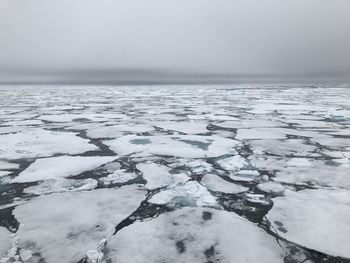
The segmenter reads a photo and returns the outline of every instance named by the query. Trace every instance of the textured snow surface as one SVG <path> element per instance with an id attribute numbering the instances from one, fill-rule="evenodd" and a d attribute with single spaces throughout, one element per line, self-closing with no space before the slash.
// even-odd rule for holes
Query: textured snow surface
<path id="1" fill-rule="evenodd" d="M 145 197 L 145 191 L 141 190 L 136 184 L 131 186 L 126 186 L 116 189 L 103 189 L 88 191 L 53 194 L 39 197 L 31 201 L 16 207 L 14 211 L 14 216 L 24 225 L 16 232 L 19 239 L 19 247 L 29 249 L 35 252 L 40 253 L 45 262 L 51 263 L 70 262 L 77 262 L 84 257 L 87 251 L 96 249 L 100 240 L 113 233 L 116 225 L 131 214 Z"/>
<path id="2" fill-rule="evenodd" d="M 274 206 L 268 213 L 267 217 L 271 222 L 278 234 L 284 238 L 305 247 L 325 253 L 330 255 L 350 258 L 350 252 L 349 248 L 350 240 L 350 193 L 348 190 L 336 189 L 332 190 L 328 189 L 319 189 L 315 190 L 307 190 L 295 192 L 289 190 L 285 191 L 285 196 L 273 198 Z"/>
<path id="3" fill-rule="evenodd" d="M 141 263 L 152 262 L 156 263 L 185 262 L 222 262 L 226 263 L 237 262 L 258 262 L 265 263 L 284 262 L 282 257 L 284 253 L 277 243 L 275 239 L 269 235 L 252 223 L 232 213 L 206 208 L 184 208 L 177 211 L 163 214 L 154 219 L 144 222 L 138 222 L 120 231 L 107 245 L 109 259 L 113 262 L 121 263 L 126 262 Z"/>
<path id="4" fill-rule="evenodd" d="M 114 161 L 115 157 L 98 157 L 64 156 L 54 157 L 38 159 L 26 169 L 11 181 L 18 183 L 31 182 L 52 179 L 60 179 L 58 178 L 73 176 L 82 173 L 82 172 L 94 169 L 108 162 Z"/>

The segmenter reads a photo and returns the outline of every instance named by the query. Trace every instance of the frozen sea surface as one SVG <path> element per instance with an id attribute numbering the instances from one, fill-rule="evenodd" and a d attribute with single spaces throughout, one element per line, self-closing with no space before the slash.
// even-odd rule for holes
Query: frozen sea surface
<path id="1" fill-rule="evenodd" d="M 302 263 L 350 263 L 350 86 L 257 85 L 185 86 L 96 87 L 92 86 L 0 86 L 0 262 L 58 263 L 171 262 Z"/>

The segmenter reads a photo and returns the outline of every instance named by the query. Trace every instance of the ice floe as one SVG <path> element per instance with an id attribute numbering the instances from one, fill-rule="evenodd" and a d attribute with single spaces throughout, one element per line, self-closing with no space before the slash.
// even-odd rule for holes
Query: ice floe
<path id="1" fill-rule="evenodd" d="M 185 166 L 189 168 L 191 173 L 194 174 L 202 174 L 204 173 L 213 171 L 213 166 L 205 161 L 199 160 L 195 160 L 191 161 L 185 162 Z"/>
<path id="2" fill-rule="evenodd" d="M 3 123 L 3 125 L 10 126 L 23 126 L 40 125 L 44 123 L 40 120 L 18 120 L 16 121 L 11 121 Z"/>
<path id="3" fill-rule="evenodd" d="M 249 190 L 248 188 L 232 183 L 229 182 L 214 174 L 207 174 L 203 176 L 201 183 L 206 186 L 209 190 L 217 192 L 221 192 L 231 194 L 236 194 L 244 192 Z"/>
<path id="4" fill-rule="evenodd" d="M 133 180 L 138 177 L 137 176 L 135 173 L 131 173 L 126 171 L 122 169 L 118 170 L 116 170 L 111 174 L 110 174 L 105 177 L 103 177 L 99 178 L 99 181 L 103 183 L 105 185 L 107 185 L 119 183 L 125 183 L 129 181 Z"/>
<path id="5" fill-rule="evenodd" d="M 316 160 L 311 162 L 305 166 L 301 166 L 301 163 L 297 166 L 281 166 L 277 172 L 276 170 L 275 176 L 272 180 L 279 182 L 300 185 L 309 185 L 313 187 L 337 187 L 346 188 L 350 189 L 350 175 L 348 167 L 338 166 L 332 166 L 325 164 L 321 161 Z"/>
<path id="6" fill-rule="evenodd" d="M 215 157 L 227 154 L 232 154 L 236 153 L 234 147 L 238 145 L 238 141 L 216 136 L 181 135 L 165 136 L 143 136 L 127 135 L 120 138 L 105 142 L 114 152 L 120 155 L 125 155 L 136 154 L 139 156 L 145 156 L 160 155 L 173 156 L 185 158 L 196 158 Z"/>
<path id="7" fill-rule="evenodd" d="M 6 176 L 11 174 L 13 172 L 7 171 L 0 171 L 0 177 Z"/>
<path id="8" fill-rule="evenodd" d="M 350 258 L 350 252 L 349 248 L 350 238 L 350 194 L 348 190 L 334 189 L 335 190 L 320 189 L 315 190 L 307 190 L 295 192 L 286 189 L 284 196 L 278 197 L 273 199 L 274 205 L 267 215 L 275 231 L 282 237 L 290 241 L 311 249 L 330 255 Z"/>
<path id="9" fill-rule="evenodd" d="M 246 193 L 244 196 L 247 201 L 251 203 L 264 205 L 268 205 L 270 204 L 269 200 L 267 200 L 265 196 L 261 194 L 258 194 Z"/>
<path id="10" fill-rule="evenodd" d="M 20 165 L 16 163 L 11 163 L 3 161 L 0 160 L 0 170 L 9 170 L 18 169 Z"/>
<path id="11" fill-rule="evenodd" d="M 273 182 L 264 182 L 266 183 L 261 183 L 257 185 L 257 188 L 262 191 L 268 193 L 276 194 L 280 194 L 284 192 L 285 191 L 285 187 L 279 183 Z"/>
<path id="12" fill-rule="evenodd" d="M 208 131 L 206 128 L 208 124 L 204 122 L 188 121 L 190 122 L 161 122 L 155 123 L 155 126 L 161 128 L 165 130 L 176 131 L 187 134 L 196 134 L 207 133 Z"/>
<path id="13" fill-rule="evenodd" d="M 77 262 L 84 258 L 88 250 L 95 250 L 101 240 L 107 237 L 114 232 L 114 227 L 120 222 L 131 214 L 145 197 L 145 191 L 136 185 L 122 187 L 117 189 L 103 189 L 88 191 L 53 194 L 39 197 L 29 202 L 23 204 L 16 207 L 13 213 L 22 225 L 16 234 L 19 238 L 18 246 L 23 249 L 30 249 L 35 253 L 39 253 L 46 263 Z"/>
<path id="14" fill-rule="evenodd" d="M 113 161 L 116 157 L 92 156 L 60 156 L 58 157 L 52 157 L 46 158 L 36 159 L 34 163 L 32 164 L 11 181 L 14 183 L 18 183 L 31 182 L 52 179 L 58 179 L 63 177 L 67 177 L 77 175 L 85 171 L 92 170 L 106 163 Z"/>
<path id="15" fill-rule="evenodd" d="M 1 147 L 0 152 L 0 158 L 7 159 L 29 158 L 49 156 L 60 153 L 61 154 L 77 154 L 92 150 L 98 149 L 94 144 L 90 144 L 88 140 L 78 137 L 75 133 L 51 131 L 42 129 L 31 129 L 31 130 L 19 132 L 20 133 L 1 135 L 0 138 L 0 143 Z"/>
<path id="16" fill-rule="evenodd" d="M 190 181 L 183 184 L 173 186 L 161 191 L 150 198 L 149 202 L 154 204 L 174 206 L 174 205 L 181 206 L 205 206 L 214 207 L 218 206 L 217 202 L 215 197 L 211 195 L 207 188 L 195 181 Z"/>
<path id="17" fill-rule="evenodd" d="M 117 119 L 127 119 L 129 118 L 125 115 L 117 114 L 88 114 L 75 114 L 65 113 L 61 114 L 57 114 L 43 115 L 38 118 L 41 120 L 53 122 L 67 123 L 70 122 L 77 120 L 85 120 L 98 122 L 105 121 L 116 118 Z"/>
<path id="18" fill-rule="evenodd" d="M 107 251 L 106 262 L 115 262 L 122 263 L 126 262 L 141 263 L 152 262 L 156 263 L 165 262 L 221 262 L 225 263 L 236 262 L 248 262 L 275 263 L 283 261 L 284 252 L 273 237 L 269 235 L 252 223 L 234 214 L 224 211 L 206 208 L 184 208 L 173 212 L 165 213 L 152 220 L 144 222 L 137 222 L 130 226 L 121 230 L 107 245 Z"/>
<path id="19" fill-rule="evenodd" d="M 97 188 L 98 182 L 94 179 L 90 179 L 92 178 L 78 180 L 72 179 L 67 179 L 63 178 L 61 179 L 56 180 L 54 179 L 50 179 L 39 184 L 34 186 L 30 186 L 24 189 L 24 193 L 26 193 L 38 195 L 42 195 L 46 194 L 59 192 L 78 191 L 94 189 L 96 186 Z"/>
<path id="20" fill-rule="evenodd" d="M 11 232 L 9 231 L 5 228 L 0 226 L 0 262 L 2 262 L 1 258 L 5 258 L 5 255 L 6 257 L 8 251 L 11 247 Z"/>
<path id="21" fill-rule="evenodd" d="M 278 131 L 278 129 L 270 128 L 255 128 L 253 129 L 238 129 L 236 137 L 236 139 L 240 140 L 253 139 L 283 139 L 285 138 L 285 134 L 281 132 Z"/>
<path id="22" fill-rule="evenodd" d="M 170 173 L 169 174 L 170 168 L 166 167 L 166 166 L 154 163 L 141 163 L 136 165 L 136 168 L 142 173 L 143 177 L 147 182 L 145 186 L 146 186 L 147 189 L 152 190 L 159 188 L 164 187 L 168 185 L 172 182 L 172 177 Z"/>
<path id="23" fill-rule="evenodd" d="M 149 132 L 154 130 L 154 127 L 149 125 L 141 124 L 126 124 L 122 125 L 115 125 L 99 127 L 87 130 L 87 135 L 92 138 L 116 138 L 121 136 L 126 133 L 140 133 Z"/>
<path id="24" fill-rule="evenodd" d="M 237 171 L 245 167 L 249 166 L 249 164 L 246 159 L 238 155 L 236 155 L 234 156 L 218 160 L 217 163 L 224 169 L 228 171 Z"/>
<path id="25" fill-rule="evenodd" d="M 254 152 L 259 153 L 266 153 L 283 156 L 320 156 L 314 153 L 317 148 L 314 145 L 306 144 L 306 141 L 301 139 L 289 139 L 287 140 L 253 140 L 249 142 L 249 144 Z"/>
<path id="26" fill-rule="evenodd" d="M 250 170 L 242 169 L 244 170 L 240 170 L 237 172 L 231 173 L 227 175 L 233 180 L 236 181 L 247 182 L 254 181 L 260 178 L 260 173 L 256 170 Z"/>

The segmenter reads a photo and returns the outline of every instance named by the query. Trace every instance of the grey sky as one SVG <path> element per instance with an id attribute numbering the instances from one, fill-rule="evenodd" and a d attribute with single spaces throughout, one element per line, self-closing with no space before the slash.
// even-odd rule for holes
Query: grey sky
<path id="1" fill-rule="evenodd" d="M 54 81 L 87 79 L 121 78 L 127 80 L 135 75 L 150 79 L 171 73 L 178 78 L 187 75 L 264 75 L 325 73 L 346 75 L 350 73 L 350 0 L 124 0 L 0 0 L 0 82 L 21 80 L 26 81 Z"/>

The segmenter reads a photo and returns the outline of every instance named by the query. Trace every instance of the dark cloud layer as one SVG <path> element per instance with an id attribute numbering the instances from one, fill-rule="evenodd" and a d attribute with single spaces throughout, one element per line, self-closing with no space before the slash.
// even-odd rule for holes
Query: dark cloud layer
<path id="1" fill-rule="evenodd" d="M 267 76 L 350 76 L 350 0 L 344 0 L 124 0 L 0 0 L 0 82 L 75 82 L 90 83 L 107 82 L 150 82 L 195 81 L 215 79 L 245 78 Z"/>

